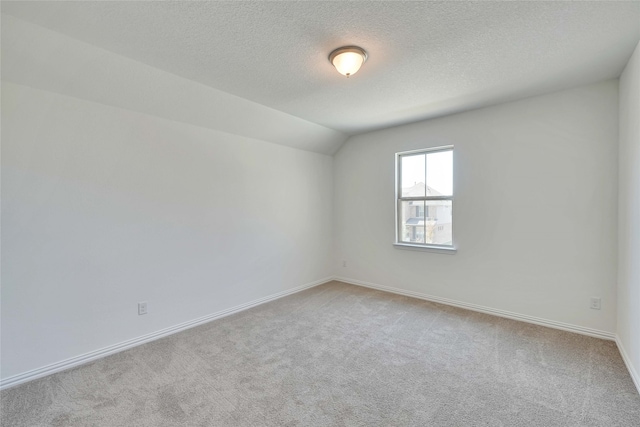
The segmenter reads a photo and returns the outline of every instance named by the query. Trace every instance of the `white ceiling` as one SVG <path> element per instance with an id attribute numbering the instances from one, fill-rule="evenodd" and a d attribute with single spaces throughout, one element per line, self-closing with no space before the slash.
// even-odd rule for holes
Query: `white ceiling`
<path id="1" fill-rule="evenodd" d="M 640 37 L 640 2 L 236 2 L 2 2 L 2 12 L 166 71 L 304 119 L 349 134 L 353 134 L 483 106 L 619 76 Z M 331 50 L 344 44 L 356 44 L 367 50 L 370 58 L 358 74 L 348 79 L 338 74 L 326 59 Z"/>

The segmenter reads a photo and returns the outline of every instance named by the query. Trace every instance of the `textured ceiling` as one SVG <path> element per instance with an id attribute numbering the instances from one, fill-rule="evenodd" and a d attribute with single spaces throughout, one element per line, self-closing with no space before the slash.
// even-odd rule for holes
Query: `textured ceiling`
<path id="1" fill-rule="evenodd" d="M 2 14 L 9 14 L 169 72 L 319 124 L 353 134 L 619 76 L 640 37 L 640 2 L 256 2 L 2 2 Z M 368 50 L 369 59 L 358 74 L 348 79 L 335 72 L 326 57 L 336 46 L 356 44 Z"/>

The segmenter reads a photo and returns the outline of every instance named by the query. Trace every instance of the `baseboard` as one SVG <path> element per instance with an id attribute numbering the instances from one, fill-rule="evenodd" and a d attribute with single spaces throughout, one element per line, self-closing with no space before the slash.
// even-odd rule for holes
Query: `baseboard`
<path id="1" fill-rule="evenodd" d="M 536 317 L 503 310 L 459 301 L 451 299 L 439 297 L 393 287 L 380 285 L 359 280 L 342 277 L 334 277 L 335 280 L 350 284 L 374 289 L 443 304 L 497 316 L 539 325 L 603 339 L 615 341 L 615 334 L 608 332 Z"/>
<path id="2" fill-rule="evenodd" d="M 334 277 L 328 277 L 258 299 L 227 309 L 189 321 L 151 333 L 90 352 L 42 367 L 9 377 L 0 380 L 0 390 L 11 387 L 58 372 L 72 368 L 110 355 L 122 351 L 174 334 L 199 325 L 246 310 L 253 307 L 305 290 L 331 281 Z"/>
<path id="3" fill-rule="evenodd" d="M 640 377 L 631 362 L 631 360 L 627 354 L 625 349 L 619 337 L 616 335 L 615 341 L 624 362 L 629 372 L 635 386 L 640 395 Z"/>
<path id="4" fill-rule="evenodd" d="M 343 277 L 328 277 L 224 310 L 167 328 L 74 357 L 0 380 L 0 389 L 4 389 L 81 365 L 124 350 L 174 334 L 179 332 L 283 297 L 335 280 L 350 284 L 407 296 L 512 319 L 605 339 L 616 341 L 618 347 L 635 385 L 640 393 L 640 378 L 634 369 L 623 347 L 615 334 L 607 332 L 521 314 L 416 292 Z"/>

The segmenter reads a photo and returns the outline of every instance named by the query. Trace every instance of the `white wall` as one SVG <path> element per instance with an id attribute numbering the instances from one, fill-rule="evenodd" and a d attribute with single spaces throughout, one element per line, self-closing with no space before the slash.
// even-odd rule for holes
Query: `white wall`
<path id="1" fill-rule="evenodd" d="M 332 157 L 277 145 L 14 84 L 2 82 L 2 229 L 1 374 L 3 379 L 263 297 L 325 278 L 331 274 Z M 150 314 L 137 316 L 137 301 L 148 300 Z"/>
<path id="2" fill-rule="evenodd" d="M 617 326 L 618 342 L 626 356 L 638 388 L 640 390 L 640 194 L 640 42 L 634 53 L 620 78 L 620 144 L 619 167 L 619 216 L 618 309 Z"/>
<path id="3" fill-rule="evenodd" d="M 11 17 L 2 16 L 2 341 L 2 379 L 324 278 L 332 274 L 605 331 L 616 330 L 617 179 L 618 100 L 616 80 L 351 138 L 335 159 L 250 138 L 259 134 L 269 141 L 330 154 L 342 141 L 342 134 L 235 98 Z M 450 144 L 455 145 L 456 174 L 455 231 L 459 251 L 455 256 L 394 249 L 394 152 Z M 638 238 L 638 221 L 638 124 L 638 50 L 621 80 L 621 151 L 620 220 L 620 266 L 618 334 L 638 367 L 640 354 L 638 337 Z M 137 317 L 136 302 L 148 300 L 150 314 Z M 588 310 L 590 296 L 602 297 L 602 311 Z"/>
<path id="4" fill-rule="evenodd" d="M 428 121 L 351 137 L 334 158 L 334 197 L 335 269 L 338 277 L 450 299 L 612 333 L 616 326 L 618 81 L 614 80 Z M 403 250 L 394 247 L 394 153 L 401 151 L 454 144 L 454 231 L 458 252 L 454 255 Z M 591 296 L 602 297 L 602 310 L 590 310 L 589 305 Z"/>

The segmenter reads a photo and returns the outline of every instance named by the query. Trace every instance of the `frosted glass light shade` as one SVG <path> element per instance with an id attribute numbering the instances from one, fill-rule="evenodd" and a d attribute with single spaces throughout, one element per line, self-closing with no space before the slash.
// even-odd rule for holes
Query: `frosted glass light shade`
<path id="1" fill-rule="evenodd" d="M 329 55 L 329 59 L 338 72 L 348 77 L 356 73 L 367 59 L 367 54 L 363 49 L 355 46 L 349 46 L 345 47 L 342 47 L 335 50 Z"/>

